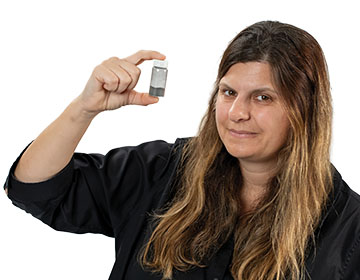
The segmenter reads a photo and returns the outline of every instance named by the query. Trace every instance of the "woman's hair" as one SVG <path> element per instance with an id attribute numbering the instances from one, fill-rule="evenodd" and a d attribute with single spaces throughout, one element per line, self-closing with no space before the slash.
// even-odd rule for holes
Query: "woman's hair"
<path id="1" fill-rule="evenodd" d="M 190 140 L 183 150 L 176 195 L 161 213 L 156 215 L 155 228 L 142 254 L 141 263 L 152 271 L 160 272 L 165 279 L 170 279 L 174 270 L 186 271 L 196 266 L 206 266 L 213 255 L 230 239 L 234 239 L 234 249 L 230 270 L 234 279 L 258 280 L 269 279 L 302 279 L 305 275 L 305 260 L 309 249 L 315 240 L 314 233 L 326 204 L 327 198 L 332 188 L 332 175 L 329 152 L 330 148 L 332 112 L 329 78 L 325 58 L 320 46 L 312 36 L 303 30 L 292 25 L 269 21 L 263 21 L 250 26 L 239 33 L 229 44 L 220 63 L 217 77 L 206 114 L 202 120 L 198 135 Z M 280 151 L 278 157 L 277 174 L 269 181 L 267 194 L 252 212 L 243 214 L 238 191 L 242 184 L 242 177 L 238 160 L 228 153 L 219 137 L 215 120 L 215 105 L 219 88 L 219 82 L 233 64 L 255 62 L 266 62 L 271 66 L 273 80 L 287 113 L 290 125 L 287 141 Z"/>

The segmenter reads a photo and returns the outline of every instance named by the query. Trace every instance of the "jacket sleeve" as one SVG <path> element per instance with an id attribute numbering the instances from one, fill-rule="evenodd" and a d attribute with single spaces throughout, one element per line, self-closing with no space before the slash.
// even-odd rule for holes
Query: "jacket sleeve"
<path id="1" fill-rule="evenodd" d="M 140 205 L 148 204 L 159 191 L 160 182 L 167 165 L 172 145 L 162 141 L 153 141 L 134 147 L 124 147 L 112 150 L 107 155 L 75 153 L 66 167 L 55 176 L 43 182 L 35 183 L 24 183 L 17 180 L 14 176 L 14 171 L 21 154 L 11 168 L 5 186 L 8 190 L 8 197 L 12 200 L 13 204 L 31 214 L 56 230 L 78 233 L 99 233 L 113 237 L 116 230 L 124 224 L 134 209 Z"/>

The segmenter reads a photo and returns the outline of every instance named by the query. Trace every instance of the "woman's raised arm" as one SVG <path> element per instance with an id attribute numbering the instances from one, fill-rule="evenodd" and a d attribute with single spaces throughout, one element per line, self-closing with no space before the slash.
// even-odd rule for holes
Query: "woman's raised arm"
<path id="1" fill-rule="evenodd" d="M 165 59 L 165 56 L 155 51 L 140 51 L 124 59 L 114 57 L 107 60 L 95 68 L 82 93 L 66 108 L 64 112 L 41 133 L 32 143 L 23 154 L 15 170 L 15 176 L 19 181 L 28 182 L 36 182 L 43 181 L 53 176 L 63 169 L 70 160 L 78 144 L 94 117 L 99 113 L 106 110 L 114 110 L 126 105 L 134 104 L 139 105 L 148 105 L 158 102 L 158 97 L 153 97 L 146 93 L 140 93 L 134 90 L 139 78 L 141 71 L 137 66 L 145 60 L 160 59 Z"/>

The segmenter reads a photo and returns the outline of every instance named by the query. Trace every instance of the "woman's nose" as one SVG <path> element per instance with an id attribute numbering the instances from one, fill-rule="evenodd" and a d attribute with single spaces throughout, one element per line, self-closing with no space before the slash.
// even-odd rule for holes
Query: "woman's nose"
<path id="1" fill-rule="evenodd" d="M 230 107 L 229 114 L 229 118 L 231 121 L 238 122 L 250 119 L 250 104 L 244 100 L 243 100 L 238 97 L 233 102 L 232 106 Z"/>

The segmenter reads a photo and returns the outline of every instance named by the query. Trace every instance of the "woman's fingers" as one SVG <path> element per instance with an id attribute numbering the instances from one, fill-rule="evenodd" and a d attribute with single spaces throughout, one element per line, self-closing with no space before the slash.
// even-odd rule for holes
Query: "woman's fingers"
<path id="1" fill-rule="evenodd" d="M 101 64 L 116 76 L 109 75 L 108 79 L 104 79 L 105 83 L 103 86 L 105 90 L 118 93 L 122 93 L 128 90 L 132 90 L 136 85 L 139 79 L 141 72 L 137 66 L 141 63 L 146 60 L 159 59 L 165 59 L 164 55 L 156 51 L 148 51 L 142 50 L 124 59 L 120 59 L 116 57 L 112 57 Z"/>
<path id="2" fill-rule="evenodd" d="M 141 73 L 141 72 L 140 68 L 129 62 L 124 59 L 122 61 L 121 59 L 120 65 L 122 68 L 126 70 L 129 75 L 131 79 L 131 83 L 128 85 L 127 90 L 132 90 L 136 85 L 140 77 Z"/>
<path id="3" fill-rule="evenodd" d="M 111 110 L 116 109 L 122 106 L 131 104 L 146 105 L 152 104 L 158 102 L 158 99 L 145 94 L 138 93 L 132 89 L 134 89 L 139 79 L 141 72 L 138 66 L 141 63 L 146 60 L 159 59 L 165 59 L 165 56 L 156 51 L 138 51 L 138 52 L 124 59 L 113 57 L 104 61 L 95 68 L 81 96 L 83 106 L 86 111 L 98 113 L 105 110 Z"/>
<path id="4" fill-rule="evenodd" d="M 143 61 L 148 60 L 156 59 L 163 60 L 167 57 L 166 56 L 156 51 L 146 50 L 141 50 L 132 55 L 128 56 L 125 60 L 133 64 L 138 65 L 142 63 Z"/>
<path id="5" fill-rule="evenodd" d="M 116 91 L 119 85 L 119 78 L 116 74 L 103 64 L 101 64 L 95 68 L 93 74 L 95 80 L 99 82 L 102 86 L 102 88 L 110 92 Z M 94 90 L 90 89 L 92 90 L 90 91 L 97 91 L 96 87 Z"/>
<path id="6" fill-rule="evenodd" d="M 123 59 L 113 58 L 109 59 L 111 60 L 106 61 L 105 65 L 118 77 L 119 81 L 119 85 L 117 90 L 116 91 L 117 93 L 121 93 L 127 90 L 130 90 L 134 88 L 138 82 L 141 71 L 138 67 L 133 64 L 130 63 Z"/>
<path id="7" fill-rule="evenodd" d="M 142 105 L 144 106 L 156 103 L 160 100 L 158 99 L 160 98 L 152 96 L 147 93 L 140 93 L 134 90 L 131 90 L 129 93 L 128 100 L 128 104 L 138 105 Z"/>
<path id="8" fill-rule="evenodd" d="M 117 64 L 114 59 L 104 62 L 103 64 L 106 69 L 113 74 L 114 78 L 115 79 L 110 81 L 115 84 L 115 86 L 105 83 L 103 87 L 107 90 L 112 92 L 119 93 L 123 93 L 128 87 L 132 81 L 132 79 L 127 71 L 120 66 L 118 62 Z"/>

